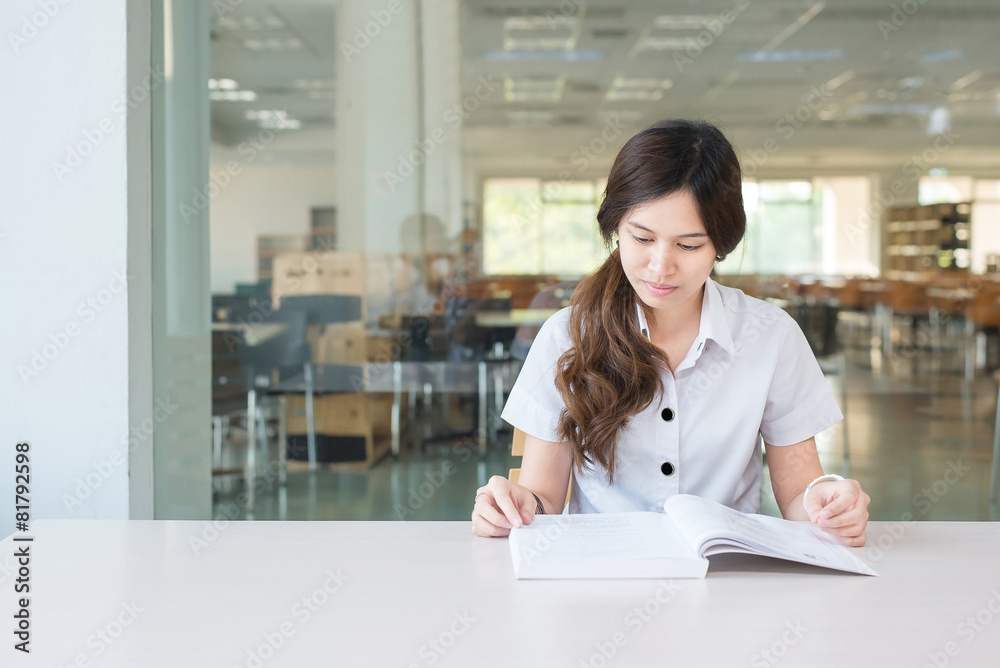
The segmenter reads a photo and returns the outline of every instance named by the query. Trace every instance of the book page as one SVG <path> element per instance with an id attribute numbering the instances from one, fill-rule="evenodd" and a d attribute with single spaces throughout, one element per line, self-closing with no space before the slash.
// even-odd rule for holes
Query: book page
<path id="1" fill-rule="evenodd" d="M 684 536 L 702 554 L 706 556 L 723 552 L 748 552 L 841 570 L 876 575 L 876 573 L 839 543 L 836 538 L 807 522 L 795 522 L 762 515 L 742 513 L 724 505 L 695 496 L 682 494 L 670 498 L 664 505 L 664 509 Z"/>
<path id="2" fill-rule="evenodd" d="M 595 515 L 536 515 L 531 524 L 512 531 L 512 536 L 516 531 L 519 548 L 526 554 L 536 553 L 537 558 L 554 561 L 605 559 L 645 559 L 673 557 L 698 559 L 697 551 L 686 542 L 668 518 L 658 513 L 636 512 L 630 513 Z"/>

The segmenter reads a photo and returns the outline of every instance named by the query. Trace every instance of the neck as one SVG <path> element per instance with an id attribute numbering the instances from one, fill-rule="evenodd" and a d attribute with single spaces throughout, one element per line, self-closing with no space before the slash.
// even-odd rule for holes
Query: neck
<path id="1" fill-rule="evenodd" d="M 655 313 L 647 316 L 647 321 L 650 328 L 650 339 L 655 342 L 669 340 L 689 332 L 692 330 L 697 331 L 700 326 L 700 318 L 705 288 L 704 284 L 691 298 L 672 311 Z"/>

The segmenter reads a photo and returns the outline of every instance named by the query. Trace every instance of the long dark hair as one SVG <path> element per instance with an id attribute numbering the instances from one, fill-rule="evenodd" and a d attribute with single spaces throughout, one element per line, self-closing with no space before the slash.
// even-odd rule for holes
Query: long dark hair
<path id="1" fill-rule="evenodd" d="M 573 292 L 569 329 L 572 345 L 559 359 L 556 385 L 565 405 L 559 420 L 560 439 L 573 443 L 576 468 L 595 462 L 606 468 L 613 483 L 618 432 L 663 392 L 660 373 L 669 367 L 665 354 L 638 330 L 635 311 L 637 300 L 651 322 L 654 313 L 638 299 L 622 268 L 619 252 L 616 248 L 599 269 L 584 279 Z M 702 222 L 720 258 L 731 252 L 743 237 L 746 228 L 740 162 L 731 144 L 718 128 L 704 121 L 666 120 L 654 124 L 628 140 L 615 159 L 609 175 L 605 197 L 596 216 L 601 235 L 608 248 L 623 218 L 637 207 L 686 189 L 695 199 Z"/>

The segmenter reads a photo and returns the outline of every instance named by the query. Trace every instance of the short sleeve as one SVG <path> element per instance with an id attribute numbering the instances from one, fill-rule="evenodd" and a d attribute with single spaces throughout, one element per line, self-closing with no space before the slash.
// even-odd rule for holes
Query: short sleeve
<path id="1" fill-rule="evenodd" d="M 544 323 L 533 341 L 501 415 L 504 420 L 527 434 L 546 441 L 559 442 L 558 423 L 564 404 L 555 384 L 555 376 L 560 356 L 569 348 L 568 322 L 570 307 L 558 311 Z"/>
<path id="2" fill-rule="evenodd" d="M 766 443 L 777 446 L 792 445 L 813 437 L 843 419 L 843 415 L 802 331 L 791 317 L 782 312 L 781 317 L 785 321 L 784 340 L 780 347 L 769 389 L 761 424 L 761 435 Z"/>

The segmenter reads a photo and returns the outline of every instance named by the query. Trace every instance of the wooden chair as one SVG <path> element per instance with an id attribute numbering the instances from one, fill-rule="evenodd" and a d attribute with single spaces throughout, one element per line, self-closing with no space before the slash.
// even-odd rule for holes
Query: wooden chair
<path id="1" fill-rule="evenodd" d="M 979 330 L 994 330 L 1000 327 L 1000 285 L 990 282 L 984 282 L 974 297 L 967 302 L 965 311 L 966 321 L 966 381 L 971 382 L 974 378 L 976 363 L 976 335 Z"/>
<path id="2" fill-rule="evenodd" d="M 886 309 L 887 328 L 883 347 L 886 355 L 891 355 L 893 350 L 892 332 L 894 316 L 904 316 L 908 318 L 910 323 L 910 344 L 916 346 L 916 335 L 919 318 L 929 318 L 929 305 L 925 284 L 903 281 L 891 281 L 885 298 L 884 305 Z"/>
<path id="3" fill-rule="evenodd" d="M 1000 488 L 1000 389 L 998 391 L 997 414 L 995 424 L 995 430 L 993 446 L 990 501 L 993 505 L 998 503 L 998 488 Z M 998 383 L 998 387 L 1000 387 L 1000 370 L 998 370 L 996 375 Z"/>
<path id="4" fill-rule="evenodd" d="M 512 456 L 523 456 L 525 440 L 525 433 L 519 429 L 515 428 L 513 434 L 511 452 Z M 508 478 L 510 482 L 517 483 L 519 476 L 520 468 L 510 468 Z M 569 503 L 572 486 L 572 472 L 571 475 L 564 506 Z"/>

